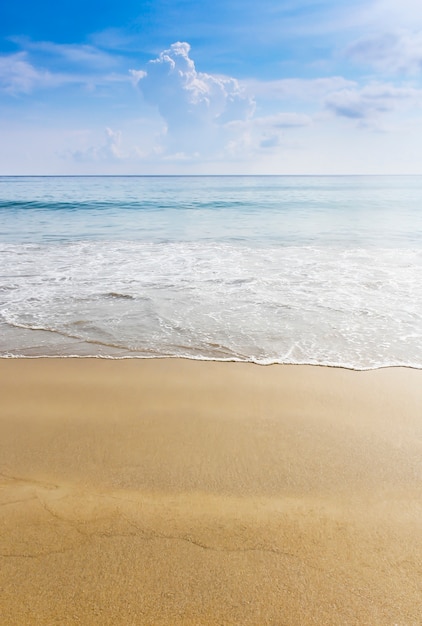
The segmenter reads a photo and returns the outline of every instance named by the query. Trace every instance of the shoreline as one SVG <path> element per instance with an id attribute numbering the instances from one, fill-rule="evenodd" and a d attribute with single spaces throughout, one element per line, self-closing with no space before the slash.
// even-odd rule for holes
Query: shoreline
<path id="1" fill-rule="evenodd" d="M 189 358 L 4 357 L 0 359 L 0 485 L 3 531 L 0 537 L 0 576 L 2 624 L 9 626 L 25 623 L 102 624 L 290 624 L 410 625 L 419 623 L 422 580 L 422 374 L 415 368 L 390 367 L 361 371 L 327 366 L 278 364 L 262 367 L 252 363 L 193 360 Z"/>
<path id="2" fill-rule="evenodd" d="M 233 358 L 219 358 L 196 356 L 172 355 L 164 355 L 154 354 L 150 356 L 142 355 L 124 355 L 120 356 L 112 355 L 78 354 L 47 355 L 43 354 L 37 355 L 31 355 L 9 354 L 7 355 L 0 355 L 0 360 L 23 360 L 50 359 L 63 360 L 69 359 L 80 360 L 78 359 L 119 361 L 132 360 L 136 361 L 143 360 L 172 360 L 217 363 L 234 363 L 255 365 L 261 367 L 281 366 L 282 367 L 309 367 L 335 369 L 356 372 L 366 372 L 391 369 L 398 369 L 422 370 L 422 364 L 408 364 L 392 363 L 362 367 L 350 365 L 325 363 L 277 361 L 249 360 Z"/>

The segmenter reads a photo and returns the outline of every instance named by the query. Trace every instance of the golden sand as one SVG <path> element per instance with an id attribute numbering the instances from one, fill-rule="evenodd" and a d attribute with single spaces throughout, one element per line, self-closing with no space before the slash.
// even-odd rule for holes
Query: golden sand
<path id="1" fill-rule="evenodd" d="M 422 371 L 394 368 L 368 372 L 354 372 L 331 368 L 199 362 L 182 360 L 10 359 L 0 361 L 0 625 L 74 624 L 95 625 L 299 625 L 422 625 Z"/>

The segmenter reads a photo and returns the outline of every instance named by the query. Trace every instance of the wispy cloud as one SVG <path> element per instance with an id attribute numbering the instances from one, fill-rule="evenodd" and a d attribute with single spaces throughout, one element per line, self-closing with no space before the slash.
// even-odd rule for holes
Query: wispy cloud
<path id="1" fill-rule="evenodd" d="M 46 64 L 51 64 L 55 65 L 61 62 L 69 69 L 77 67 L 84 72 L 103 70 L 111 70 L 117 67 L 121 60 L 117 54 L 106 51 L 97 46 L 88 44 L 69 43 L 57 43 L 50 41 L 39 41 L 33 40 L 27 37 L 10 37 L 9 40 L 18 46 L 22 52 L 29 54 L 36 59 L 41 59 Z"/>
<path id="2" fill-rule="evenodd" d="M 0 91 L 11 96 L 28 94 L 41 89 L 52 89 L 67 85 L 83 85 L 91 89 L 101 85 L 112 85 L 116 83 L 131 82 L 127 74 L 110 70 L 110 63 L 100 62 L 100 58 L 90 54 L 85 55 L 81 48 L 69 46 L 64 48 L 55 44 L 45 44 L 47 48 L 57 54 L 59 50 L 62 55 L 68 55 L 78 62 L 79 68 L 68 67 L 59 70 L 47 68 L 39 63 L 33 63 L 27 50 L 5 55 L 0 55 Z M 88 57 L 91 62 L 91 66 L 87 72 Z"/>
<path id="3" fill-rule="evenodd" d="M 325 99 L 325 104 L 328 109 L 337 116 L 359 121 L 373 120 L 383 114 L 395 111 L 399 109 L 415 107 L 420 106 L 422 99 L 422 90 L 409 87 L 396 87 L 393 85 L 385 83 L 373 83 L 362 88 L 348 89 L 344 89 L 331 94 Z"/>
<path id="4" fill-rule="evenodd" d="M 140 49 L 142 40 L 136 34 L 127 32 L 125 29 L 111 27 L 101 31 L 93 33 L 88 37 L 94 47 L 104 50 L 112 50 L 114 55 L 116 50 L 124 52 L 129 51 L 133 52 Z"/>
<path id="5" fill-rule="evenodd" d="M 422 27 L 422 5 L 420 0 L 390 0 L 373 0 L 363 5 L 361 13 L 364 25 L 374 33 L 389 32 L 399 28 L 414 30 L 420 30 Z"/>
<path id="6" fill-rule="evenodd" d="M 13 54 L 0 56 L 0 90 L 10 95 L 27 94 L 31 92 L 35 87 L 47 87 L 59 84 L 63 79 L 63 77 L 56 76 L 47 70 L 34 67 L 28 60 L 26 52 L 20 52 Z"/>
<path id="7" fill-rule="evenodd" d="M 274 101 L 280 100 L 295 99 L 314 102 L 323 100 L 328 94 L 343 89 L 352 88 L 357 85 L 356 81 L 347 79 L 341 76 L 326 77 L 309 79 L 301 78 L 291 78 L 261 81 L 256 79 L 245 80 L 241 82 L 247 92 L 255 94 L 256 98 Z"/>
<path id="8" fill-rule="evenodd" d="M 384 73 L 405 73 L 414 74 L 422 71 L 422 31 L 399 30 L 394 32 L 386 32 L 359 39 L 349 46 L 346 50 L 346 55 L 353 60 L 365 65 L 370 65 Z"/>
<path id="9" fill-rule="evenodd" d="M 289 131 L 296 131 L 310 126 L 313 122 L 311 117 L 305 114 L 292 112 L 282 112 L 274 115 L 255 117 L 242 121 L 234 121 L 228 124 L 228 126 L 232 132 L 232 136 L 226 147 L 226 153 L 233 157 L 246 156 L 247 155 L 251 157 L 258 152 L 273 150 L 281 148 L 286 144 Z"/>
<path id="10" fill-rule="evenodd" d="M 81 149 L 67 152 L 62 156 L 70 157 L 76 161 L 81 162 L 100 162 L 119 161 L 129 157 L 122 147 L 122 135 L 121 131 L 115 131 L 110 128 L 106 128 L 104 140 L 101 145 L 90 146 L 85 149 Z"/>
<path id="11" fill-rule="evenodd" d="M 302 113 L 280 112 L 278 114 L 256 118 L 253 122 L 255 126 L 271 126 L 271 127 L 284 129 L 289 128 L 295 128 L 309 126 L 312 122 L 311 116 Z"/>
<path id="12" fill-rule="evenodd" d="M 80 44 L 62 44 L 46 41 L 32 41 L 25 39 L 15 39 L 15 41 L 23 45 L 26 50 L 41 52 L 52 57 L 63 58 L 67 63 L 75 65 L 81 65 L 86 69 L 94 68 L 95 69 L 108 69 L 116 67 L 118 63 L 117 55 L 111 54 L 92 45 Z"/>

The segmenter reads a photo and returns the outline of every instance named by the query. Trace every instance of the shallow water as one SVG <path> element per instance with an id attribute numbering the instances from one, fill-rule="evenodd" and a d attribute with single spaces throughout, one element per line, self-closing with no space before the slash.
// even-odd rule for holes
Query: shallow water
<path id="1" fill-rule="evenodd" d="M 81 355 L 118 357 L 183 356 L 194 358 L 337 365 L 361 369 L 392 365 L 422 366 L 422 177 L 0 177 L 0 356 Z"/>

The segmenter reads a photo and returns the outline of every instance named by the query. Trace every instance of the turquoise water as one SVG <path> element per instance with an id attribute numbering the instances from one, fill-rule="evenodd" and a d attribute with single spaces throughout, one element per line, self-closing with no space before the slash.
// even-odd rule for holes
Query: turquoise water
<path id="1" fill-rule="evenodd" d="M 391 365 L 422 366 L 422 177 L 0 177 L 0 356 L 80 355 L 117 357 L 184 356 L 192 358 L 337 365 L 362 369 Z"/>

